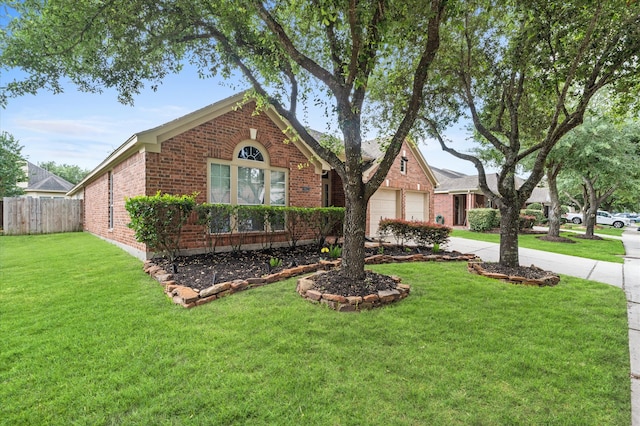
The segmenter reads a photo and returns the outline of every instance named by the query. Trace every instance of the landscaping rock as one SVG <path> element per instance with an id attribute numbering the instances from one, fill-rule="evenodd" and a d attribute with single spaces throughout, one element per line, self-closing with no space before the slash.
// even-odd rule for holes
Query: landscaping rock
<path id="1" fill-rule="evenodd" d="M 178 286 L 172 292 L 174 302 L 181 304 L 189 304 L 198 300 L 199 294 L 192 289 L 188 287 Z"/>
<path id="2" fill-rule="evenodd" d="M 378 296 L 381 302 L 386 303 L 391 302 L 399 298 L 400 294 L 400 292 L 396 290 L 383 290 L 385 291 L 380 291 L 378 292 Z"/>
<path id="3" fill-rule="evenodd" d="M 229 282 L 224 282 L 226 283 L 222 283 L 214 285 L 208 288 L 201 291 L 200 293 L 200 297 L 206 297 L 217 294 L 229 289 L 231 287 L 231 283 Z"/>

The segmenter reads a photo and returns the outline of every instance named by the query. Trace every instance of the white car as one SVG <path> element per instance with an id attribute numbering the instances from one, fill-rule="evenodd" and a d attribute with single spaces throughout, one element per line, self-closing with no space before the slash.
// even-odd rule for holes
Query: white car
<path id="1" fill-rule="evenodd" d="M 610 225 L 616 228 L 622 228 L 630 225 L 630 221 L 628 218 L 620 217 L 615 217 L 608 212 L 604 211 L 597 211 L 596 224 Z M 572 222 L 575 224 L 581 224 L 583 221 L 583 217 L 582 213 L 565 213 L 562 217 L 568 221 Z"/>

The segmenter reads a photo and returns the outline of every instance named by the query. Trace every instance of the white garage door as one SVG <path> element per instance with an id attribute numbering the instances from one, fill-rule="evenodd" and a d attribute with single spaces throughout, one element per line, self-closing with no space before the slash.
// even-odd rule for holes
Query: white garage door
<path id="1" fill-rule="evenodd" d="M 381 219 L 388 218 L 398 218 L 398 212 L 397 191 L 393 190 L 378 189 L 370 199 L 369 203 L 370 219 L 370 231 L 368 235 L 371 237 L 377 237 L 378 226 Z"/>
<path id="2" fill-rule="evenodd" d="M 405 220 L 425 221 L 428 216 L 426 197 L 424 193 L 412 192 L 407 192 L 405 200 Z"/>

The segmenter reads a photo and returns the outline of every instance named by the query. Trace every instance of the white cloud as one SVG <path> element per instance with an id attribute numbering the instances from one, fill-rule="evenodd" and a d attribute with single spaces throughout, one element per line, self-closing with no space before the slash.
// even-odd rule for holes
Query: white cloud
<path id="1" fill-rule="evenodd" d="M 60 119 L 34 119 L 16 118 L 15 123 L 16 127 L 28 131 L 44 134 L 52 134 L 66 136 L 85 136 L 91 134 L 105 134 L 109 133 L 104 123 L 82 120 Z"/>

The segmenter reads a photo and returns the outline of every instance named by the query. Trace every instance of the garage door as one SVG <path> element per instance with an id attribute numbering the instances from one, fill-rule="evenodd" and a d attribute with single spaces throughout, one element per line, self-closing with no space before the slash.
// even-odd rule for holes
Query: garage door
<path id="1" fill-rule="evenodd" d="M 424 193 L 412 192 L 407 192 L 405 202 L 405 219 L 408 220 L 422 221 L 427 220 L 428 216 L 428 205 L 426 202 L 426 196 Z"/>
<path id="2" fill-rule="evenodd" d="M 370 229 L 368 235 L 371 237 L 377 237 L 377 232 L 380 219 L 389 218 L 398 218 L 398 212 L 397 191 L 391 190 L 379 189 L 370 199 L 369 203 L 370 219 Z"/>

